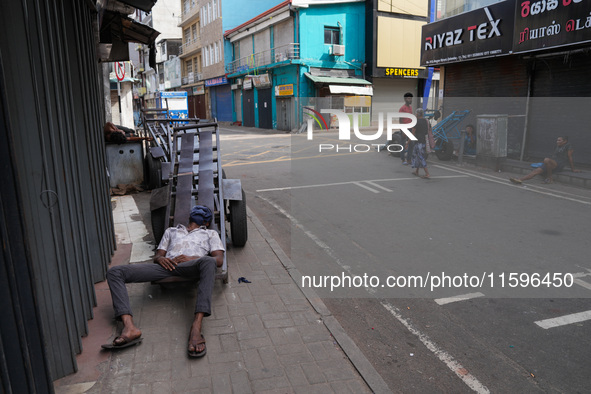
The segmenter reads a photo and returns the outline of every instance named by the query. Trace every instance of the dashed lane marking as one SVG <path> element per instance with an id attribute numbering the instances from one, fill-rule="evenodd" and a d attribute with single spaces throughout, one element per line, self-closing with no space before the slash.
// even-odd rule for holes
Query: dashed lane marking
<path id="1" fill-rule="evenodd" d="M 547 329 L 568 325 L 585 321 L 591 320 L 591 311 L 587 311 L 583 312 L 577 313 L 554 318 L 544 320 L 536 321 L 535 324 L 542 328 Z"/>
<path id="2" fill-rule="evenodd" d="M 364 185 L 363 183 L 357 182 L 353 182 L 353 184 L 370 191 L 374 193 L 380 193 L 380 191 L 378 190 L 373 189 L 368 186 Z"/>
<path id="3" fill-rule="evenodd" d="M 482 293 L 478 292 L 474 293 L 472 293 L 450 297 L 444 298 L 435 299 L 434 301 L 438 304 L 440 305 L 444 305 L 450 303 L 469 300 L 475 298 L 482 297 L 486 296 Z"/>
<path id="4" fill-rule="evenodd" d="M 364 183 L 366 183 L 372 186 L 387 192 L 391 192 L 393 191 L 376 183 L 372 181 L 367 181 Z"/>

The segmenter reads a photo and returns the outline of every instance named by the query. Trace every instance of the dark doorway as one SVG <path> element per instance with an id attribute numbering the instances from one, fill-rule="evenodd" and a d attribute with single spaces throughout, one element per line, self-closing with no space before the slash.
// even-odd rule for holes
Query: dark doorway
<path id="1" fill-rule="evenodd" d="M 269 129 L 273 129 L 272 104 L 272 90 L 274 90 L 270 88 L 268 89 L 262 89 L 258 90 L 258 103 L 259 125 L 260 128 Z"/>
<path id="2" fill-rule="evenodd" d="M 254 90 L 250 89 L 251 90 L 243 90 L 243 125 L 247 127 L 255 127 L 254 114 Z"/>

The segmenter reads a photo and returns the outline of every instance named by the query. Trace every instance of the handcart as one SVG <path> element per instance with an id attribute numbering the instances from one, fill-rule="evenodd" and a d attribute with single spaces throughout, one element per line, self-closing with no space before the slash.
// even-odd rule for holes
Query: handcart
<path id="1" fill-rule="evenodd" d="M 206 205 L 215 214 L 209 229 L 217 230 L 224 246 L 227 249 L 227 233 L 226 222 L 230 223 L 230 244 L 234 247 L 241 247 L 246 244 L 248 236 L 247 230 L 246 199 L 239 179 L 226 179 L 221 162 L 220 139 L 217 122 L 200 122 L 174 126 L 160 124 L 159 127 L 172 132 L 168 140 L 168 146 L 162 144 L 163 155 L 168 159 L 167 166 L 168 178 L 165 186 L 153 190 L 150 205 L 153 231 L 156 243 L 158 244 L 166 228 L 182 224 L 187 224 L 191 209 L 195 205 Z M 216 276 L 224 282 L 228 282 L 227 254 L 225 254 L 223 265 Z M 160 282 L 182 281 L 187 279 L 173 277 Z M 163 160 L 159 164 L 166 164 Z"/>

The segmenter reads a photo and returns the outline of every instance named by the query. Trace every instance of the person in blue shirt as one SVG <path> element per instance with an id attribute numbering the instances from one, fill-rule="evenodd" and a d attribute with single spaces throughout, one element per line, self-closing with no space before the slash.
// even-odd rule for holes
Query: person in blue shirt
<path id="1" fill-rule="evenodd" d="M 476 155 L 476 135 L 474 126 L 470 124 L 466 126 L 466 134 L 464 140 L 464 151 L 463 153 L 467 155 Z"/>

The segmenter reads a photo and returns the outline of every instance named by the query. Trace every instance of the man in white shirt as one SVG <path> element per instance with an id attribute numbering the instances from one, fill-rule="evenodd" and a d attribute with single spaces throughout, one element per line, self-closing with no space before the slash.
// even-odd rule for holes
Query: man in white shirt
<path id="1" fill-rule="evenodd" d="M 153 260 L 154 264 L 136 264 L 117 266 L 110 269 L 107 273 L 107 279 L 111 293 L 116 318 L 123 322 L 124 327 L 120 335 L 110 344 L 102 345 L 106 349 L 115 349 L 127 347 L 141 342 L 141 331 L 134 324 L 128 295 L 125 283 L 135 283 L 155 281 L 174 276 L 188 277 L 199 279 L 197 298 L 195 306 L 195 317 L 192 326 L 189 340 L 188 353 L 189 357 L 203 357 L 206 352 L 205 341 L 201 333 L 202 322 L 203 318 L 211 314 L 211 296 L 213 289 L 217 267 L 222 266 L 225 249 L 217 232 L 207 228 L 212 221 L 213 215 L 210 209 L 204 206 L 195 206 L 191 212 L 188 228 L 181 224 L 176 227 L 168 228 L 165 232 Z"/>

